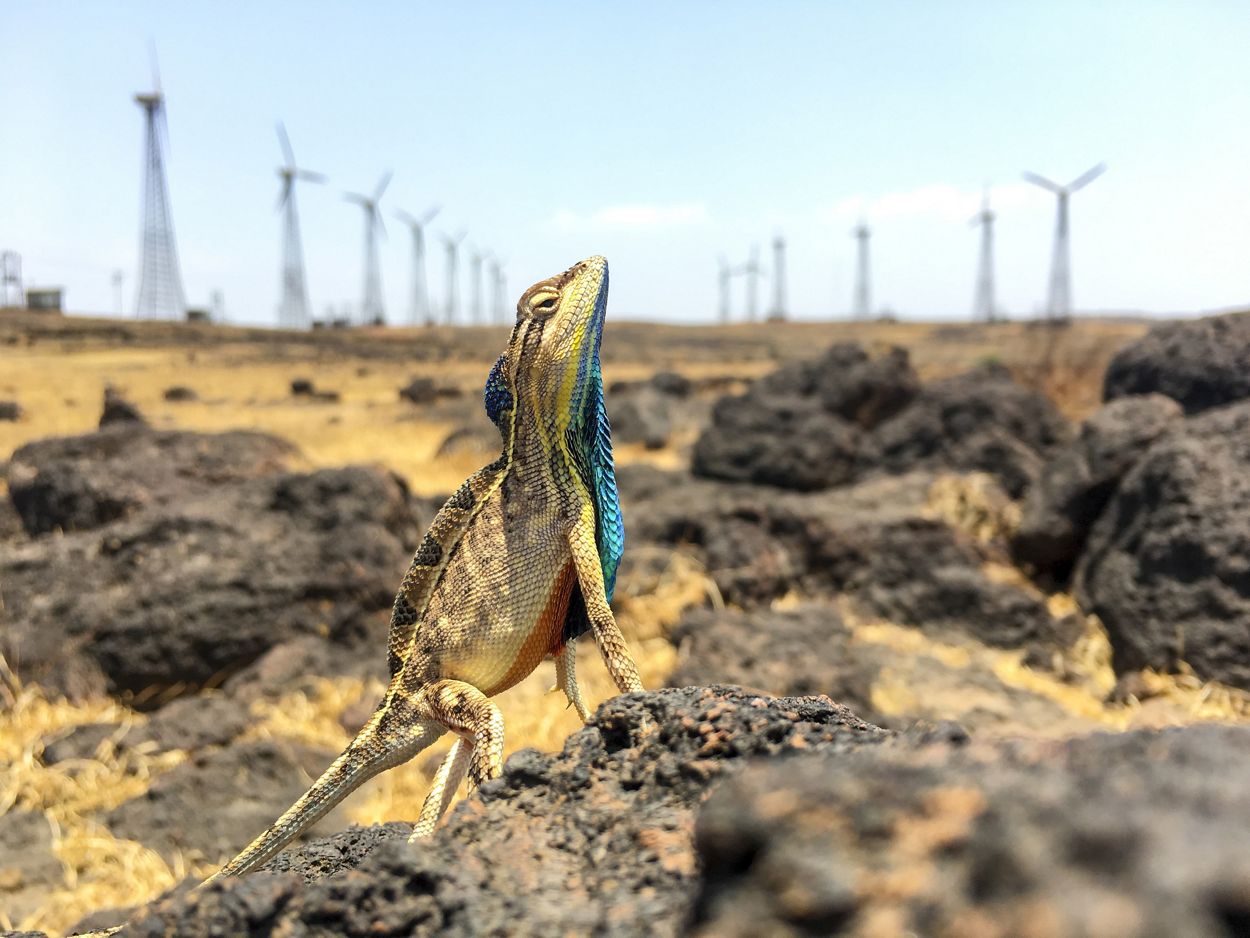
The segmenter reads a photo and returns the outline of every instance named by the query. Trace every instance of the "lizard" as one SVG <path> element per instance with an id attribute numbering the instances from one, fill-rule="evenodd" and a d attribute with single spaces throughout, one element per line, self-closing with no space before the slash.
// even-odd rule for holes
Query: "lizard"
<path id="1" fill-rule="evenodd" d="M 501 773 L 504 719 L 492 698 L 527 677 L 545 658 L 555 660 L 557 685 L 585 723 L 591 716 L 576 682 L 574 641 L 590 632 L 619 692 L 642 691 L 641 678 L 610 607 L 624 544 L 624 525 L 616 486 L 610 428 L 604 402 L 600 350 L 608 293 L 608 262 L 597 255 L 528 288 L 520 299 L 511 338 L 489 374 L 483 395 L 487 415 L 500 431 L 503 451 L 497 460 L 475 473 L 447 500 L 430 525 L 394 598 L 388 638 L 389 681 L 376 711 L 334 762 L 278 820 L 205 882 L 255 870 L 372 776 L 409 760 L 449 731 L 457 737 L 436 772 L 409 841 L 430 836 L 465 776 L 474 788 Z"/>

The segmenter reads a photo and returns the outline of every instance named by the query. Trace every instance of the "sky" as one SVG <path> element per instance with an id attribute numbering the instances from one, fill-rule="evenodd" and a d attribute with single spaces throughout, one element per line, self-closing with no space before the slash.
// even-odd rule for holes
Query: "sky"
<path id="1" fill-rule="evenodd" d="M 1020 178 L 1027 169 L 1064 183 L 1102 161 L 1108 172 L 1072 199 L 1073 293 L 1078 310 L 1188 314 L 1250 304 L 1250 9 L 1246 2 L 931 2 L 445 3 L 0 2 L 0 248 L 21 253 L 27 285 L 61 285 L 74 312 L 113 312 L 112 271 L 123 271 L 125 313 L 133 311 L 138 268 L 143 117 L 131 96 L 150 87 L 149 42 L 157 49 L 168 114 L 170 196 L 188 302 L 202 306 L 219 289 L 230 321 L 275 324 L 280 290 L 281 237 L 276 120 L 284 120 L 300 164 L 328 175 L 327 185 L 301 185 L 298 196 L 313 313 L 359 305 L 362 291 L 362 211 L 342 198 L 344 190 L 368 191 L 388 169 L 395 176 L 381 203 L 389 235 L 379 246 L 388 316 L 401 322 L 409 311 L 410 249 L 407 232 L 390 213 L 442 205 L 432 233 L 467 231 L 467 244 L 505 258 L 510 301 L 531 283 L 596 253 L 611 261 L 613 316 L 703 323 L 717 318 L 717 256 L 740 265 L 757 244 L 768 268 L 775 234 L 787 238 L 787 310 L 797 319 L 847 316 L 854 292 L 855 224 L 870 224 L 873 306 L 907 318 L 958 319 L 971 315 L 979 234 L 969 223 L 988 183 L 995 211 L 998 302 L 1008 316 L 1031 316 L 1045 304 L 1055 198 Z M 429 278 L 436 301 L 444 292 L 444 256 L 431 248 Z M 743 314 L 745 277 L 734 280 L 733 315 Z"/>

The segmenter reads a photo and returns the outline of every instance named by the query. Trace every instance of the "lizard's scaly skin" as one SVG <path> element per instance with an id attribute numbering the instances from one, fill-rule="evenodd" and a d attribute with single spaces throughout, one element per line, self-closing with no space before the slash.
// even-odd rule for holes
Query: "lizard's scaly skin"
<path id="1" fill-rule="evenodd" d="M 475 786 L 500 773 L 503 744 L 503 716 L 490 698 L 521 681 L 545 658 L 557 659 L 557 683 L 583 720 L 590 717 L 575 680 L 572 640 L 590 630 L 620 692 L 641 690 L 637 669 L 611 612 L 610 601 L 623 541 L 599 365 L 599 345 L 605 312 L 608 280 L 606 260 L 596 256 L 530 288 L 521 298 L 511 339 L 486 384 L 487 411 L 502 433 L 501 458 L 469 478 L 438 513 L 396 595 L 388 644 L 391 679 L 378 710 L 338 759 L 278 821 L 215 875 L 239 875 L 257 868 L 372 775 L 408 760 L 449 730 L 459 737 L 437 773 L 412 837 L 430 834 L 466 773 Z"/>

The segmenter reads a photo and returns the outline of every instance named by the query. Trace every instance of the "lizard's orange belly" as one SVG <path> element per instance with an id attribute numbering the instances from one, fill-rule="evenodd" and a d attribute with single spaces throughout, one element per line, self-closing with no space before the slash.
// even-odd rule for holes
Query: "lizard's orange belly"
<path id="1" fill-rule="evenodd" d="M 531 673 L 541 661 L 559 648 L 576 573 L 570 558 L 558 571 L 546 589 L 538 588 L 523 574 L 512 582 L 530 584 L 531 595 L 511 595 L 508 602 L 495 607 L 493 617 L 490 613 L 454 629 L 461 637 L 442 659 L 442 676 L 471 684 L 490 697 L 513 686 Z"/>

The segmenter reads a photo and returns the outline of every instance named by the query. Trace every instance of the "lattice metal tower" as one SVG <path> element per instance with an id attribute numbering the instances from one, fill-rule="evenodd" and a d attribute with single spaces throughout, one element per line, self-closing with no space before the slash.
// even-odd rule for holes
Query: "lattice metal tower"
<path id="1" fill-rule="evenodd" d="M 276 209 L 283 212 L 282 294 L 279 309 L 279 324 L 285 329 L 308 329 L 311 322 L 311 311 L 306 284 L 305 267 L 295 193 L 295 184 L 297 180 L 319 183 L 325 182 L 325 175 L 298 167 L 285 127 L 280 121 L 276 127 L 285 162 L 276 171 L 283 183 Z"/>
<path id="2" fill-rule="evenodd" d="M 786 244 L 783 237 L 779 235 L 773 239 L 773 304 L 769 314 L 769 319 L 784 320 L 787 316 L 786 304 L 785 259 Z"/>
<path id="3" fill-rule="evenodd" d="M 135 94 L 134 100 L 144 110 L 145 124 L 143 199 L 140 270 L 135 314 L 140 318 L 165 319 L 181 319 L 185 315 L 186 303 L 176 246 L 164 161 L 164 151 L 168 138 L 164 99 L 154 62 L 154 88 L 152 92 Z"/>
<path id="4" fill-rule="evenodd" d="M 1047 315 L 1051 318 L 1065 318 L 1073 313 L 1071 282 L 1069 225 L 1069 197 L 1101 175 L 1107 168 L 1099 163 L 1064 187 L 1046 178 L 1031 172 L 1023 173 L 1025 179 L 1055 194 L 1057 199 L 1057 214 L 1047 304 Z"/>
<path id="5" fill-rule="evenodd" d="M 984 195 L 982 209 L 972 218 L 970 224 L 974 227 L 981 226 L 980 247 L 977 278 L 973 309 L 973 319 L 982 321 L 993 322 L 997 317 L 994 277 L 993 246 L 993 225 L 996 217 L 989 204 L 988 188 Z"/>
<path id="6" fill-rule="evenodd" d="M 359 313 L 361 322 L 365 324 L 384 324 L 385 313 L 380 269 L 377 248 L 377 238 L 379 231 L 385 236 L 385 227 L 378 209 L 378 204 L 393 175 L 388 170 L 380 179 L 372 195 L 368 196 L 358 193 L 345 193 L 344 198 L 360 205 L 364 212 L 364 266 L 362 304 Z"/>
<path id="7" fill-rule="evenodd" d="M 869 244 L 872 233 L 864 220 L 852 230 L 852 236 L 857 242 L 857 268 L 852 311 L 855 319 L 867 319 L 871 317 L 871 294 Z"/>
<path id="8" fill-rule="evenodd" d="M 420 218 L 402 210 L 396 211 L 395 215 L 409 227 L 412 237 L 412 293 L 409 312 L 409 325 L 415 325 L 422 323 L 428 326 L 433 325 L 435 319 L 429 300 L 426 276 L 425 251 L 425 227 L 438 213 L 439 207 L 431 207 Z"/>
<path id="9" fill-rule="evenodd" d="M 458 289 L 458 247 L 467 234 L 462 230 L 457 236 L 441 235 L 446 252 L 446 286 L 444 313 L 445 322 L 450 325 L 454 323 L 458 315 L 459 294 Z"/>

